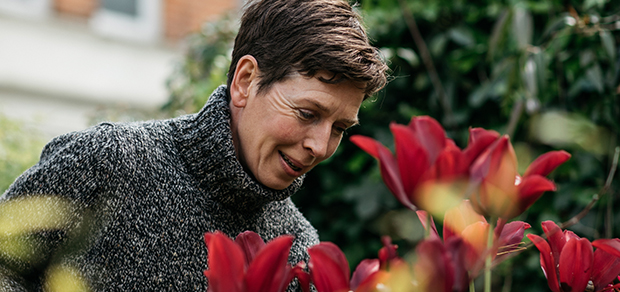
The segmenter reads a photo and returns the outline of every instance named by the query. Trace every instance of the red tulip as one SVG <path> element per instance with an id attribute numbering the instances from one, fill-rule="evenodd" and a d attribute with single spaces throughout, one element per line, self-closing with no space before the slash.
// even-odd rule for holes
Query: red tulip
<path id="1" fill-rule="evenodd" d="M 593 286 L 595 291 L 605 291 L 611 287 L 618 288 L 610 283 L 620 274 L 620 239 L 610 239 L 598 240 L 591 244 L 587 238 L 581 238 L 572 232 L 567 230 L 563 232 L 553 221 L 546 221 L 541 224 L 547 237 L 547 241 L 538 235 L 528 234 L 528 237 L 540 251 L 540 262 L 550 289 L 554 292 L 583 292 L 589 284 Z M 593 252 L 592 245 L 597 246 L 597 250 Z"/>
<path id="2" fill-rule="evenodd" d="M 295 274 L 299 272 L 299 268 L 294 269 L 287 264 L 290 249 L 293 242 L 293 236 L 281 236 L 266 244 L 262 240 L 255 232 L 245 232 L 239 235 L 235 242 L 221 232 L 205 233 L 205 241 L 209 252 L 208 259 L 209 269 L 204 271 L 205 276 L 209 279 L 208 292 L 257 292 L 261 291 L 272 292 L 278 292 L 285 291 Z"/>
<path id="3" fill-rule="evenodd" d="M 380 269 L 387 270 L 389 265 L 393 264 L 398 261 L 403 261 L 398 255 L 397 250 L 398 246 L 392 243 L 390 236 L 383 236 L 381 239 L 384 246 L 379 250 L 378 254 L 380 266 Z"/>
<path id="4" fill-rule="evenodd" d="M 433 292 L 450 292 L 454 291 L 455 273 L 455 265 L 453 261 L 452 256 L 441 240 L 437 239 L 428 239 L 419 243 L 416 248 L 416 253 L 417 259 L 413 267 L 413 274 L 418 287 L 416 291 Z"/>
<path id="5" fill-rule="evenodd" d="M 509 219 L 517 216 L 526 210 L 546 191 L 555 191 L 555 184 L 544 177 L 571 157 L 566 151 L 553 151 L 543 154 L 530 164 L 522 178 L 517 171 L 517 159 L 508 136 L 503 136 L 484 151 L 471 166 L 471 178 L 474 183 L 479 184 L 478 190 L 472 197 L 472 203 L 477 212 L 483 215 Z"/>
<path id="6" fill-rule="evenodd" d="M 490 248 L 487 243 L 488 234 L 490 226 L 484 217 L 475 212 L 468 200 L 463 200 L 460 205 L 447 211 L 444 217 L 443 241 L 446 249 L 453 261 L 455 284 L 454 290 L 459 291 L 468 287 L 469 281 L 477 276 L 481 269 L 487 256 L 491 254 L 496 264 L 504 259 L 506 254 L 518 250 L 518 246 L 524 235 L 524 230 L 530 228 L 530 224 L 520 221 L 516 221 L 505 224 L 504 220 L 499 220 L 494 230 L 494 237 L 493 244 Z M 431 226 L 427 226 L 428 215 L 423 211 L 416 211 L 425 229 L 432 228 L 429 240 L 440 239 L 434 224 L 430 219 Z M 499 256 L 497 251 L 502 252 Z"/>
<path id="7" fill-rule="evenodd" d="M 383 237 L 382 240 L 384 246 L 379 252 L 379 259 L 365 259 L 357 266 L 352 276 L 349 279 L 349 268 L 347 260 L 341 250 L 335 244 L 328 242 L 323 242 L 308 249 L 310 257 L 309 269 L 311 279 L 315 286 L 317 292 L 338 292 L 343 291 L 366 292 L 377 291 L 379 286 L 390 289 L 396 287 L 411 286 L 412 277 L 409 264 L 399 257 L 396 252 L 397 246 L 392 244 L 390 237 Z"/>
<path id="8" fill-rule="evenodd" d="M 330 242 L 322 242 L 319 244 L 311 247 L 307 250 L 310 256 L 310 261 L 308 265 L 310 272 L 310 277 L 318 292 L 343 292 L 354 291 L 358 292 L 367 291 L 372 291 L 376 285 L 376 279 L 379 274 L 380 264 L 379 259 L 367 259 L 361 262 L 357 267 L 351 278 L 349 276 L 350 272 L 348 262 L 340 249 L 334 244 Z"/>
<path id="9" fill-rule="evenodd" d="M 427 200 L 437 204 L 437 192 L 434 188 L 435 183 L 451 183 L 459 179 L 466 179 L 468 175 L 470 166 L 476 157 L 500 135 L 495 132 L 478 128 L 470 129 L 469 146 L 464 150 L 459 149 L 451 139 L 447 138 L 444 130 L 436 120 L 427 116 L 413 117 L 408 126 L 391 123 L 390 128 L 394 136 L 396 147 L 396 156 L 386 147 L 376 140 L 365 136 L 353 135 L 350 140 L 379 161 L 381 172 L 384 182 L 397 199 L 405 206 L 413 210 L 419 207 L 427 210 L 428 206 L 423 206 L 424 197 L 433 192 L 433 200 Z M 464 188 L 459 188 L 458 195 L 464 192 Z"/>

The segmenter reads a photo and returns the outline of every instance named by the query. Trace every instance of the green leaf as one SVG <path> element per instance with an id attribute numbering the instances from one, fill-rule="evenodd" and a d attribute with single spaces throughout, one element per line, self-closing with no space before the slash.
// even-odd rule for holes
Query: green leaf
<path id="1" fill-rule="evenodd" d="M 584 10 L 587 10 L 596 6 L 600 9 L 603 8 L 606 3 L 610 1 L 608 0 L 586 0 L 584 3 Z"/>
<path id="2" fill-rule="evenodd" d="M 537 97 L 538 93 L 537 74 L 537 66 L 534 58 L 530 57 L 526 62 L 524 67 L 522 71 L 523 82 L 528 93 L 529 97 Z"/>
<path id="3" fill-rule="evenodd" d="M 614 38 L 610 32 L 606 30 L 601 30 L 599 34 L 600 36 L 602 45 L 606 52 L 609 57 L 609 60 L 613 61 L 616 60 L 616 47 L 615 43 Z"/>
<path id="4" fill-rule="evenodd" d="M 582 51 L 579 56 L 580 58 L 579 60 L 581 68 L 585 68 L 589 67 L 592 62 L 596 59 L 596 56 L 593 50 L 589 49 L 585 49 L 587 50 Z"/>
<path id="5" fill-rule="evenodd" d="M 489 39 L 489 45 L 488 58 L 491 59 L 495 56 L 495 53 L 500 45 L 506 37 L 507 25 L 509 18 L 510 20 L 511 14 L 507 9 L 503 11 L 493 27 L 491 35 Z"/>
<path id="6" fill-rule="evenodd" d="M 603 93 L 604 89 L 604 83 L 603 74 L 599 64 L 595 64 L 595 65 L 589 68 L 586 72 L 587 79 L 589 80 L 594 87 L 599 93 Z"/>
<path id="7" fill-rule="evenodd" d="M 471 31 L 471 30 L 465 27 L 457 27 L 449 30 L 448 33 L 449 38 L 453 40 L 456 43 L 465 47 L 470 47 L 475 45 L 475 40 Z"/>
<path id="8" fill-rule="evenodd" d="M 468 97 L 468 105 L 474 108 L 478 108 L 486 101 L 488 96 L 488 92 L 490 91 L 491 83 L 489 82 L 485 82 L 474 90 Z"/>
<path id="9" fill-rule="evenodd" d="M 405 60 L 413 67 L 417 67 L 420 63 L 420 61 L 418 55 L 412 49 L 408 48 L 399 48 L 396 50 L 396 54 L 401 58 Z"/>
<path id="10" fill-rule="evenodd" d="M 540 142 L 549 145 L 553 145 L 559 147 L 578 147 L 596 155 L 605 155 L 609 144 L 610 135 L 608 130 L 595 124 L 587 118 L 579 114 L 554 111 L 550 111 L 537 116 L 532 119 L 530 130 L 530 135 Z"/>
<path id="11" fill-rule="evenodd" d="M 518 7 L 514 7 L 514 15 L 512 19 L 512 31 L 517 42 L 519 48 L 524 49 L 528 47 L 532 42 L 533 30 L 533 20 L 532 16 L 529 11 L 524 8 Z"/>
<path id="12" fill-rule="evenodd" d="M 539 88 L 539 92 L 543 92 L 547 90 L 548 86 L 548 80 L 549 76 L 547 67 L 549 63 L 547 56 L 544 52 L 540 52 L 533 55 L 533 59 L 536 65 L 537 70 L 536 71 L 536 75 L 537 83 Z"/>
<path id="13" fill-rule="evenodd" d="M 549 21 L 541 36 L 541 39 L 545 39 L 549 37 L 553 34 L 567 26 L 567 17 L 571 17 L 570 16 L 562 15 L 561 16 L 553 19 Z"/>
<path id="14" fill-rule="evenodd" d="M 430 51 L 433 56 L 439 56 L 443 55 L 448 39 L 445 34 L 439 34 L 433 38 L 430 43 L 429 46 Z"/>
<path id="15" fill-rule="evenodd" d="M 555 34 L 553 38 L 550 41 L 549 48 L 548 50 L 550 54 L 559 54 L 564 52 L 573 36 L 574 27 L 570 26 L 566 26 L 565 28 Z"/>

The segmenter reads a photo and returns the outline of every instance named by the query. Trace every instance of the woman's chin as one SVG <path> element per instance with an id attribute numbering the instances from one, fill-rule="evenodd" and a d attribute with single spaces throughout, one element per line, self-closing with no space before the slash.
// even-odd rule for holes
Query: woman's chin
<path id="1" fill-rule="evenodd" d="M 269 174 L 264 172 L 260 175 L 254 177 L 259 183 L 268 188 L 275 190 L 283 190 L 290 186 L 296 178 L 285 176 L 287 177 L 279 177 L 274 174 Z"/>
<path id="2" fill-rule="evenodd" d="M 290 186 L 292 183 L 292 181 L 288 182 L 280 182 L 282 181 L 276 182 L 265 182 L 265 183 L 258 181 L 266 187 L 271 189 L 278 190 L 278 191 L 283 190 Z"/>

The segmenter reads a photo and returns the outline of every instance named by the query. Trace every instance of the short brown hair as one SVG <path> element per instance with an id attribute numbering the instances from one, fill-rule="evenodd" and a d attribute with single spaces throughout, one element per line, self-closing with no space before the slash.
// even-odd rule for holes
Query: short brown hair
<path id="1" fill-rule="evenodd" d="M 334 74 L 332 79 L 320 78 L 322 82 L 335 83 L 346 80 L 364 84 L 365 97 L 368 97 L 383 87 L 387 81 L 386 75 L 387 67 L 376 49 L 369 44 L 368 38 L 360 22 L 360 17 L 345 0 L 258 0 L 250 1 L 242 17 L 239 31 L 235 41 L 227 82 L 229 89 L 240 57 L 251 54 L 257 61 L 261 73 L 258 92 L 266 90 L 275 83 L 284 79 L 287 75 L 297 72 L 306 76 L 314 76 L 319 71 L 324 70 Z"/>

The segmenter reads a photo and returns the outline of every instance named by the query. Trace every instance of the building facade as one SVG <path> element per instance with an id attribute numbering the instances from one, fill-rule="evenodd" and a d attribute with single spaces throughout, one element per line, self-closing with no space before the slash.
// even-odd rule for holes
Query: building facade
<path id="1" fill-rule="evenodd" d="M 71 131 L 84 129 L 93 123 L 93 116 L 99 114 L 102 108 L 111 109 L 121 108 L 129 112 L 156 110 L 168 100 L 166 81 L 183 58 L 182 46 L 184 37 L 190 33 L 199 31 L 202 23 L 217 19 L 221 14 L 240 9 L 242 2 L 219 0 L 0 0 L 0 80 L 0 114 L 40 131 L 45 139 Z"/>
<path id="2" fill-rule="evenodd" d="M 34 18 L 44 18 L 56 15 L 75 17 L 87 20 L 94 31 L 102 35 L 143 42 L 155 42 L 165 40 L 175 42 L 180 40 L 189 33 L 198 31 L 202 23 L 216 19 L 225 12 L 238 10 L 243 0 L 87 0 L 0 0 L 0 10 L 22 16 Z"/>

